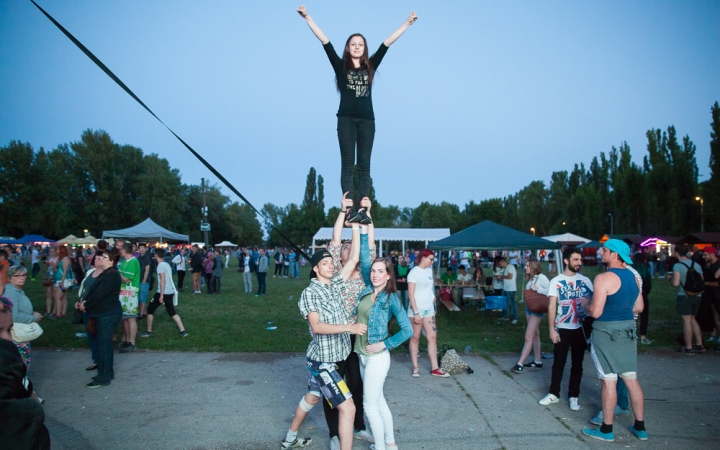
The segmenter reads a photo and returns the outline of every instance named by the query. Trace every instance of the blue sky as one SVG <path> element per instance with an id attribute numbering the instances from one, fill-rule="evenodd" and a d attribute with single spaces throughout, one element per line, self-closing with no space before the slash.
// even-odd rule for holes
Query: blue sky
<path id="1" fill-rule="evenodd" d="M 674 125 L 680 136 L 689 135 L 696 145 L 701 180 L 708 177 L 710 106 L 720 99 L 720 2 L 716 1 L 655 1 L 425 1 L 307 2 L 308 11 L 338 49 L 352 32 L 363 32 L 372 51 L 415 10 L 420 19 L 390 48 L 377 74 L 373 94 L 377 128 L 371 170 L 380 203 L 416 207 L 421 201 L 465 203 L 512 194 L 536 179 L 548 181 L 553 170 L 567 170 L 627 141 L 638 164 L 646 154 L 646 130 Z M 333 72 L 321 46 L 296 11 L 299 1 L 84 1 L 36 0 L 119 76 L 166 123 L 215 166 L 258 208 L 268 201 L 280 206 L 301 202 L 307 173 L 311 165 L 325 178 L 326 206 L 338 204 L 340 160 L 335 128 L 338 102 Z M 27 0 L 0 0 L 0 146 L 16 139 L 49 149 L 78 139 L 85 129 L 104 129 L 117 142 L 160 154 L 181 171 L 184 182 L 199 184 L 201 177 L 213 178 L 179 142 L 92 63 Z"/>

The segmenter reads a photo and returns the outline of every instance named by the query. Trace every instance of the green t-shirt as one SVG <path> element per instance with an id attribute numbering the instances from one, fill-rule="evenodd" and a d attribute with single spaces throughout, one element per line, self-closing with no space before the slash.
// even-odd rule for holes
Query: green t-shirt
<path id="1" fill-rule="evenodd" d="M 368 325 L 370 312 L 373 305 L 372 293 L 369 293 L 362 298 L 358 304 L 357 311 L 357 323 Z M 368 356 L 365 348 L 368 344 L 368 333 L 366 332 L 365 334 L 356 336 L 354 351 L 359 354 Z"/>
<path id="2" fill-rule="evenodd" d="M 128 278 L 132 281 L 126 284 L 131 285 L 136 288 L 139 288 L 141 279 L 140 272 L 140 262 L 135 258 L 133 257 L 128 260 L 122 261 L 120 265 L 120 273 L 123 277 Z"/>
<path id="3" fill-rule="evenodd" d="M 457 276 L 455 273 L 449 274 L 448 273 L 444 273 L 441 277 L 441 282 L 444 284 L 454 284 L 457 280 Z"/>

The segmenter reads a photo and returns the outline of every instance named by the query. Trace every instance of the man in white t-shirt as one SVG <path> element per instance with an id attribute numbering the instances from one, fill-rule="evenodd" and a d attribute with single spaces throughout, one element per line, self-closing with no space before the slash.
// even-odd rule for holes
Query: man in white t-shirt
<path id="1" fill-rule="evenodd" d="M 148 307 L 146 321 L 148 330 L 140 334 L 140 337 L 152 337 L 152 326 L 154 318 L 154 312 L 161 304 L 165 304 L 166 310 L 171 319 L 175 322 L 179 329 L 180 337 L 185 338 L 189 336 L 183 325 L 180 317 L 175 311 L 174 297 L 175 291 L 175 287 L 172 278 L 172 270 L 169 264 L 164 262 L 165 250 L 161 248 L 155 250 L 155 260 L 157 264 L 158 289 Z"/>
<path id="2" fill-rule="evenodd" d="M 516 299 L 517 283 L 517 270 L 515 266 L 508 263 L 507 259 L 501 257 L 497 265 L 503 269 L 498 276 L 503 283 L 502 292 L 503 296 L 507 297 L 507 310 L 504 312 L 503 319 L 508 320 L 512 315 L 512 324 L 516 324 L 518 320 Z"/>
<path id="3" fill-rule="evenodd" d="M 413 335 L 410 340 L 409 349 L 413 367 L 411 376 L 417 379 L 420 375 L 418 364 L 418 353 L 421 332 L 424 328 L 428 343 L 427 349 L 431 364 L 431 375 L 441 377 L 449 377 L 449 374 L 439 367 L 437 357 L 437 346 L 436 339 L 437 331 L 435 319 L 435 298 L 434 279 L 432 266 L 435 257 L 432 251 L 424 249 L 419 252 L 416 264 L 407 276 L 409 301 L 410 305 L 408 313 L 413 329 Z"/>
<path id="4" fill-rule="evenodd" d="M 35 279 L 40 270 L 40 254 L 38 250 L 38 246 L 32 246 L 31 258 L 32 268 L 31 281 L 35 281 Z"/>
<path id="5" fill-rule="evenodd" d="M 572 363 L 568 391 L 569 408 L 574 411 L 580 410 L 578 399 L 583 370 L 582 366 L 585 352 L 587 348 L 587 341 L 583 331 L 582 324 L 586 314 L 581 305 L 583 299 L 591 299 L 593 292 L 592 282 L 586 277 L 579 273 L 582 267 L 582 254 L 580 250 L 575 248 L 568 248 L 563 253 L 564 272 L 550 280 L 548 315 L 550 338 L 554 345 L 554 355 L 551 381 L 549 393 L 538 402 L 544 406 L 559 402 L 561 383 L 568 352 L 571 348 L 571 357 Z"/>

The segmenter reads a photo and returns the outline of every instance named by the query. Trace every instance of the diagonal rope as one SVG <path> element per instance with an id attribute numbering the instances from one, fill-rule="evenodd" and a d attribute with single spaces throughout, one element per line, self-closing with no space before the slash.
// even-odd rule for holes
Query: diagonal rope
<path id="1" fill-rule="evenodd" d="M 124 83 L 98 58 L 66 29 L 48 13 L 33 0 L 30 0 L 47 18 L 108 76 L 129 95 L 164 126 L 172 134 L 207 168 L 227 187 L 258 214 L 262 217 L 266 224 L 270 225 L 292 248 L 308 260 L 311 258 L 272 223 L 270 219 L 263 214 L 244 196 L 221 174 L 196 151 L 179 136 L 167 125 Z"/>

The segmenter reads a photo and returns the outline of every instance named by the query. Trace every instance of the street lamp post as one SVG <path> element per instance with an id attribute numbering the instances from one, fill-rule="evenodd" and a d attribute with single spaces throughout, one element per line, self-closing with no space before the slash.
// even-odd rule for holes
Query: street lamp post
<path id="1" fill-rule="evenodd" d="M 699 197 L 695 197 L 695 200 L 700 202 L 701 210 L 701 232 L 704 232 L 704 200 L 703 198 L 698 196 Z"/>
<path id="2" fill-rule="evenodd" d="M 610 216 L 611 228 L 611 236 L 613 233 L 614 235 L 613 213 L 608 213 L 609 218 Z"/>
<path id="3" fill-rule="evenodd" d="M 533 234 L 534 237 L 536 232 L 536 231 L 534 227 L 531 227 L 530 230 Z"/>

